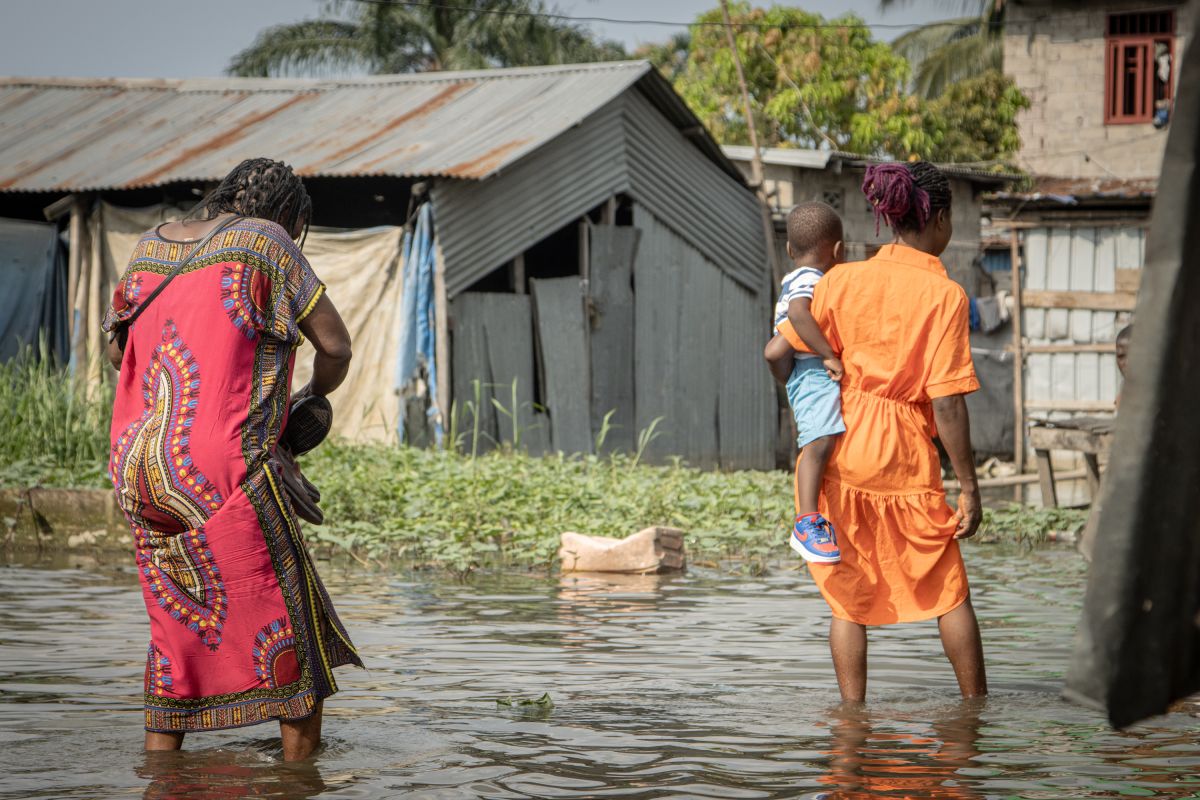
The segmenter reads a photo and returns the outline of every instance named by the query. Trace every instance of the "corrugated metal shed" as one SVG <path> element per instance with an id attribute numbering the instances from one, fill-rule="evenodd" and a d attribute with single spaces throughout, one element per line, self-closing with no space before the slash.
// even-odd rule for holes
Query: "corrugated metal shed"
<path id="1" fill-rule="evenodd" d="M 481 182 L 443 181 L 434 186 L 433 197 L 438 217 L 438 231 L 446 262 L 447 290 L 452 297 L 526 249 L 616 193 L 628 193 L 731 277 L 756 292 L 762 288 L 767 263 L 756 199 L 740 180 L 734 180 L 721 165 L 733 166 L 721 156 L 718 164 L 706 151 L 707 134 L 690 136 L 673 121 L 671 109 L 656 105 L 641 87 L 662 82 L 655 73 L 653 79 L 613 100 L 584 122 L 495 178 Z"/>
<path id="2" fill-rule="evenodd" d="M 249 154 L 268 153 L 289 163 L 305 176 L 442 176 L 477 180 L 491 176 L 565 133 L 640 81 L 662 111 L 679 124 L 696 124 L 684 105 L 646 61 L 481 71 L 369 77 L 344 80 L 239 79 L 235 78 L 180 80 L 122 79 L 0 78 L 0 191 L 75 191 L 147 187 L 181 181 L 218 179 Z M 705 132 L 696 143 L 717 166 L 734 176 L 738 175 Z"/>

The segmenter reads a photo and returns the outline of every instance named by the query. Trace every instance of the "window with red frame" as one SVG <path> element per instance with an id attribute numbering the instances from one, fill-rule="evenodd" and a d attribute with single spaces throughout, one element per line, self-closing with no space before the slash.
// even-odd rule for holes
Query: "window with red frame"
<path id="1" fill-rule="evenodd" d="M 1173 90 L 1175 14 L 1168 10 L 1108 15 L 1106 46 L 1105 124 L 1149 123 L 1154 121 L 1156 112 L 1169 113 Z"/>

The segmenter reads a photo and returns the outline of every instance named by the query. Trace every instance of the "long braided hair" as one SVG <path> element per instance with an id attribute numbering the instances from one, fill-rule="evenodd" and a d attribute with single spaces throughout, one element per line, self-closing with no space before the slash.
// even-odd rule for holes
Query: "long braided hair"
<path id="1" fill-rule="evenodd" d="M 923 230 L 938 210 L 950 209 L 952 198 L 950 184 L 943 172 L 929 162 L 920 161 L 911 163 L 884 163 L 869 165 L 861 188 L 874 210 L 877 234 L 881 218 L 896 232 L 918 232 Z"/>
<path id="2" fill-rule="evenodd" d="M 308 230 L 312 208 L 311 200 L 301 180 L 287 163 L 266 158 L 252 158 L 242 162 L 225 176 L 217 187 L 208 194 L 196 207 L 195 213 L 202 211 L 210 218 L 222 213 L 231 213 L 278 222 L 291 236 L 299 220 L 305 220 L 300 242 L 302 248 Z"/>

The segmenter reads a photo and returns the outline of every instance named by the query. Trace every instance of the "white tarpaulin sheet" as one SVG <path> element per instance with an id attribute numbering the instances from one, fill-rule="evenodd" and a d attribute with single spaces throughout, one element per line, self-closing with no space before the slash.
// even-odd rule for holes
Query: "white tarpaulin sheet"
<path id="1" fill-rule="evenodd" d="M 403 228 L 390 226 L 358 230 L 312 229 L 303 249 L 351 333 L 354 355 L 347 380 L 331 397 L 335 412 L 333 434 L 356 440 L 395 441 L 400 406 L 394 387 L 402 283 L 401 244 Z M 101 203 L 91 217 L 92 246 L 75 303 L 86 347 L 83 363 L 99 352 L 103 341 L 98 325 L 138 238 L 148 229 L 181 213 L 178 209 L 162 206 L 128 209 Z M 293 389 L 303 385 L 310 378 L 313 347 L 306 343 L 297 350 Z"/>

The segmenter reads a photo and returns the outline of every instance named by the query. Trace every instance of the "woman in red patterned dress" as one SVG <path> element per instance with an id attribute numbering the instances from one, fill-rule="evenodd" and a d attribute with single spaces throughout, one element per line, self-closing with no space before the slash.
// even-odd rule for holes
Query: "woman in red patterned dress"
<path id="1" fill-rule="evenodd" d="M 312 206 L 302 183 L 285 163 L 255 158 L 236 167 L 201 205 L 209 219 L 167 223 L 143 235 L 115 292 L 104 330 L 126 329 L 127 339 L 109 345 L 109 358 L 120 371 L 113 414 L 110 470 L 118 501 L 134 531 L 137 564 L 152 629 L 145 680 L 146 750 L 179 749 L 186 732 L 230 728 L 278 720 L 286 760 L 307 758 L 320 741 L 322 700 L 337 691 L 332 668 L 361 662 L 337 616 L 302 541 L 297 520 L 270 459 L 287 417 L 294 350 L 305 336 L 315 347 L 313 379 L 305 391 L 325 396 L 343 382 L 350 360 L 350 339 L 345 326 L 295 241 L 306 229 Z M 221 228 L 131 325 L 127 320 L 209 232 Z"/>

